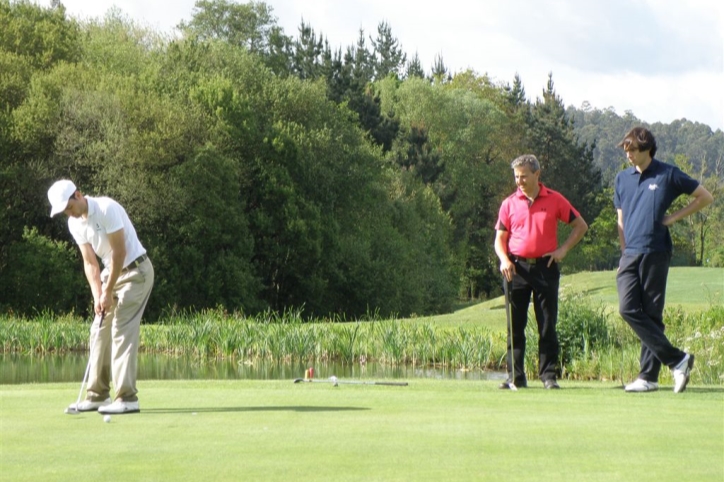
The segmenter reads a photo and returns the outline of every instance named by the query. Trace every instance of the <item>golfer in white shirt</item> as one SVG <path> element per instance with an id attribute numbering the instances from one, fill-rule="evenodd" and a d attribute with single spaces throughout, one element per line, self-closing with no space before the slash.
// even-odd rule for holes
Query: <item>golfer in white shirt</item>
<path id="1" fill-rule="evenodd" d="M 111 198 L 83 196 L 71 180 L 58 180 L 48 191 L 52 217 L 62 212 L 68 216 L 68 227 L 82 254 L 85 274 L 93 296 L 95 314 L 104 317 L 97 316 L 91 330 L 91 341 L 90 368 L 86 399 L 68 408 L 80 411 L 97 411 L 108 414 L 136 413 L 140 411 L 136 388 L 138 351 L 141 319 L 154 283 L 154 269 L 124 208 Z M 113 404 L 110 398 L 111 379 L 115 392 Z M 104 267 L 101 271 L 97 258 L 101 258 Z"/>

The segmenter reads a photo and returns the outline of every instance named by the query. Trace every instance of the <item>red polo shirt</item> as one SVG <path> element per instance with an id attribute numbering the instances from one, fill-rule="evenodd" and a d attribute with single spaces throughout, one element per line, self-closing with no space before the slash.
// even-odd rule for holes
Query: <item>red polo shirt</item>
<path id="1" fill-rule="evenodd" d="M 520 189 L 505 199 L 500 207 L 496 230 L 508 231 L 508 252 L 515 255 L 528 258 L 537 258 L 556 250 L 558 245 L 557 233 L 558 220 L 569 223 L 580 216 L 566 198 L 556 191 L 547 188 L 539 182 L 540 192 L 533 202 L 529 206 L 529 200 Z"/>

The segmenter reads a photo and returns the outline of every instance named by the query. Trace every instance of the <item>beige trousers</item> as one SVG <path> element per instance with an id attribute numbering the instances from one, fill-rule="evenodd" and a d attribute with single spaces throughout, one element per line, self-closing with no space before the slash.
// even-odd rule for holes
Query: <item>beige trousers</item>
<path id="1" fill-rule="evenodd" d="M 106 313 L 99 331 L 100 320 L 96 319 L 91 327 L 90 342 L 92 349 L 90 355 L 91 364 L 86 399 L 93 401 L 101 401 L 109 398 L 111 379 L 115 392 L 114 400 L 138 401 L 136 384 L 138 364 L 137 357 L 140 340 L 140 327 L 141 319 L 154 283 L 154 269 L 150 260 L 146 260 L 135 268 L 122 272 L 117 281 L 114 291 L 114 301 L 110 311 Z M 107 271 L 103 270 L 101 277 L 103 284 L 107 279 Z"/>

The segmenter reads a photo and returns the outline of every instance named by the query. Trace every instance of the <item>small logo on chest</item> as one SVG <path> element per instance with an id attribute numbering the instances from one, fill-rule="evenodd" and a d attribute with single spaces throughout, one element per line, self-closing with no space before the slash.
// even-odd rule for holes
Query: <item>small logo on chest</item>
<path id="1" fill-rule="evenodd" d="M 658 185 L 654 183 L 650 184 L 649 183 L 648 189 L 652 191 L 656 191 L 654 190 L 658 189 Z"/>

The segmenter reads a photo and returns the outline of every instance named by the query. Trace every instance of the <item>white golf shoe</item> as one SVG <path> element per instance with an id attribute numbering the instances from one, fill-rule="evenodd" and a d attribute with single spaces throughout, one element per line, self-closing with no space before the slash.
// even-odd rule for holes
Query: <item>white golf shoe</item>
<path id="1" fill-rule="evenodd" d="M 121 414 L 136 413 L 140 412 L 140 407 L 138 401 L 132 401 L 115 400 L 112 404 L 104 406 L 98 409 L 98 412 L 102 414 L 107 414 L 111 415 L 116 414 Z"/>
<path id="2" fill-rule="evenodd" d="M 673 369 L 673 376 L 675 384 L 674 389 L 674 393 L 681 393 L 685 390 L 690 378 L 690 373 L 694 363 L 694 355 L 686 354 L 682 361 Z"/>
<path id="3" fill-rule="evenodd" d="M 625 386 L 625 392 L 634 392 L 638 393 L 643 392 L 649 392 L 658 390 L 658 382 L 652 382 L 639 378 L 638 377 L 635 381 Z"/>
<path id="4" fill-rule="evenodd" d="M 96 411 L 105 406 L 110 405 L 111 401 L 109 398 L 103 401 L 95 401 L 85 400 L 78 403 L 73 403 L 68 406 L 67 410 L 70 411 L 83 412 Z"/>

